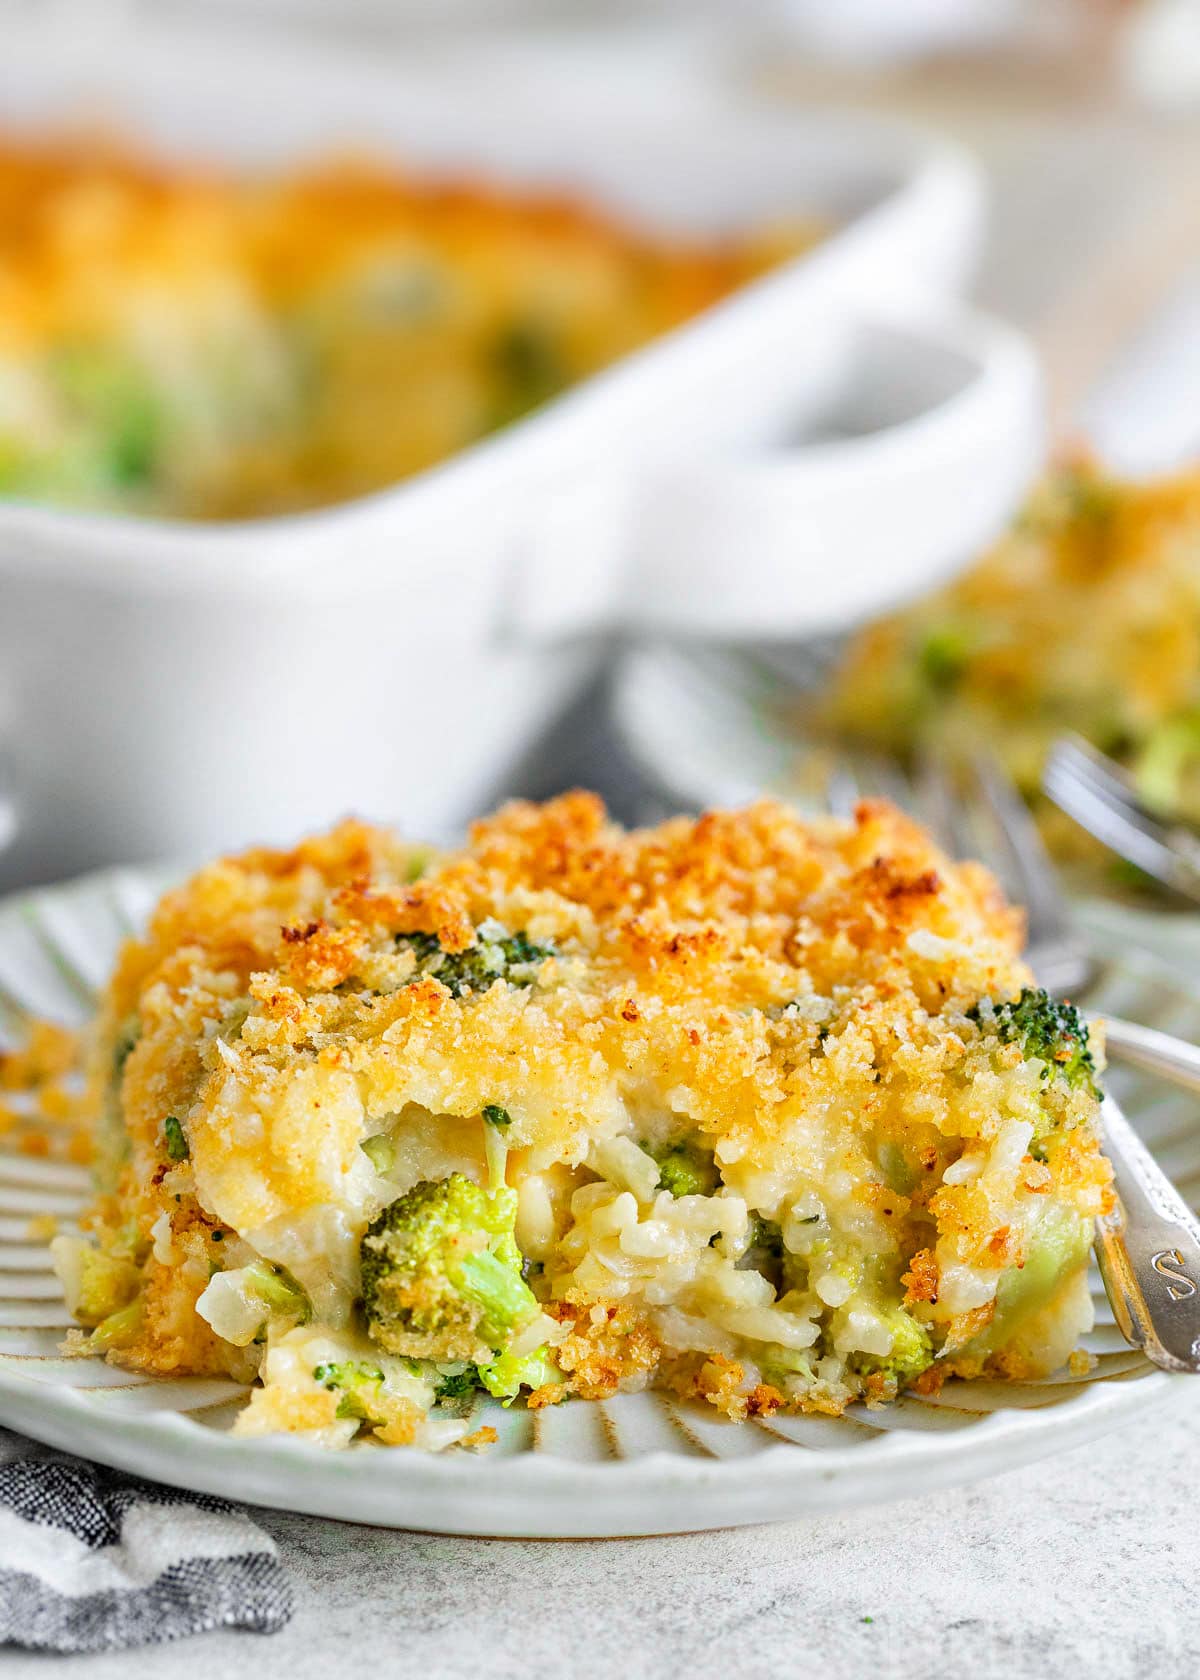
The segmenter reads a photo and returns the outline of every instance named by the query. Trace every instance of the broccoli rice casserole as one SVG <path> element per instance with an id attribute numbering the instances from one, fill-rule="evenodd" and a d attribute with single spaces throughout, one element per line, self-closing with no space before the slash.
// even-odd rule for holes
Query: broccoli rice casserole
<path id="1" fill-rule="evenodd" d="M 914 823 L 886 804 L 863 803 L 852 822 L 808 822 L 774 802 L 625 833 L 587 793 L 513 806 L 476 825 L 464 850 L 438 855 L 355 821 L 288 851 L 258 850 L 210 865 L 159 903 L 146 934 L 123 947 L 91 1042 L 88 1099 L 101 1190 L 82 1230 L 55 1238 L 55 1260 L 76 1319 L 73 1347 L 142 1373 L 230 1375 L 251 1385 L 239 1432 L 293 1431 L 319 1443 L 480 1444 L 467 1415 L 480 1392 L 537 1407 L 655 1386 L 742 1418 L 790 1409 L 835 1414 L 960 1376 L 1033 1377 L 1071 1360 L 1092 1313 L 1085 1275 L 1095 1216 L 1111 1205 L 1110 1170 L 1098 1147 L 1097 1053 L 1077 1012 L 1035 990 L 1020 957 L 1021 920 L 980 866 L 949 862 Z"/>
<path id="2" fill-rule="evenodd" d="M 1063 730 L 1075 730 L 1129 766 L 1145 803 L 1163 814 L 1200 822 L 1200 471 L 1145 482 L 1124 482 L 1083 461 L 1063 466 L 1039 490 L 1010 534 L 968 574 L 931 596 L 869 628 L 851 642 L 827 696 L 820 703 L 820 722 L 838 734 L 906 755 L 922 744 L 948 757 L 985 739 L 1002 755 L 1011 774 L 1038 809 L 1049 835 L 1065 853 L 1089 850 L 1083 833 L 1040 797 L 1041 771 L 1050 744 Z"/>
<path id="3" fill-rule="evenodd" d="M 450 456 L 703 309 L 818 235 L 806 222 L 726 239 L 677 239 L 628 224 L 573 199 L 471 181 L 416 179 L 372 162 L 334 161 L 267 178 L 235 178 L 150 161 L 99 143 L 0 141 L 0 494 L 63 505 L 210 519 L 255 516 L 336 502 L 388 485 Z"/>

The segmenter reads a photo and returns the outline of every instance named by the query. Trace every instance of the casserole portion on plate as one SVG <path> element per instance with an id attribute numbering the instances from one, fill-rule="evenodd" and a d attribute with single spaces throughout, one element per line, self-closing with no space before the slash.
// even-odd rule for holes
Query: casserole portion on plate
<path id="1" fill-rule="evenodd" d="M 516 805 L 477 825 L 465 850 L 435 855 L 356 822 L 287 852 L 258 851 L 214 864 L 162 900 L 145 935 L 125 944 L 93 1035 L 89 1088 L 102 1190 L 82 1233 L 56 1238 L 56 1262 L 80 1329 L 72 1345 L 142 1373 L 232 1375 L 255 1383 L 239 1431 L 296 1431 L 333 1446 L 362 1435 L 436 1447 L 470 1436 L 466 1405 L 479 1392 L 537 1407 L 652 1385 L 706 1401 L 731 1417 L 887 1402 L 909 1384 L 931 1391 L 952 1375 L 1037 1376 L 1069 1360 L 1092 1314 L 1085 1274 L 1094 1216 L 1109 1205 L 1109 1169 L 1098 1148 L 1096 1065 L 1081 1018 L 1034 990 L 1019 957 L 1021 919 L 978 866 L 951 864 L 915 825 L 886 805 L 864 804 L 853 823 L 807 823 L 775 803 L 623 833 L 591 795 L 573 794 L 542 807 Z"/>
<path id="2" fill-rule="evenodd" d="M 909 756 L 920 745 L 950 756 L 985 739 L 998 751 L 1061 851 L 1093 850 L 1084 833 L 1040 796 L 1041 774 L 1048 748 L 1063 730 L 1076 731 L 1130 767 L 1144 802 L 1163 815 L 1200 823 L 1200 471 L 1140 482 L 1123 482 L 1084 460 L 1061 468 L 1039 489 L 1010 533 L 971 571 L 939 592 L 866 629 L 849 644 L 827 694 L 816 703 L 817 715 L 835 734 Z"/>
<path id="3" fill-rule="evenodd" d="M 401 480 L 506 424 L 710 304 L 816 237 L 816 224 L 723 241 L 661 239 L 577 202 L 465 180 L 410 179 L 381 165 L 339 163 L 268 178 L 226 178 L 92 146 L 0 144 L 0 493 L 63 505 L 191 517 L 260 516 L 345 500 Z"/>

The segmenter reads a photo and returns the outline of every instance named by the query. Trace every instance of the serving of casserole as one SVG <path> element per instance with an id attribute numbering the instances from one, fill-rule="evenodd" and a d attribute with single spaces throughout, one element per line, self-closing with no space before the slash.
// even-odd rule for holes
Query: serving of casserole
<path id="1" fill-rule="evenodd" d="M 1110 1170 L 1098 1147 L 1097 1061 L 1080 1016 L 1036 990 L 1019 957 L 1021 920 L 978 866 L 952 863 L 890 806 L 864 804 L 853 822 L 807 823 L 773 803 L 626 834 L 584 793 L 539 806 L 514 805 L 477 825 L 465 849 L 438 855 L 356 822 L 288 851 L 258 851 L 214 864 L 162 900 L 146 931 L 122 950 L 91 1041 L 87 1111 L 102 1188 L 82 1230 L 54 1243 L 78 1351 L 146 1375 L 231 1377 L 253 1384 L 237 1433 L 296 1432 L 329 1447 L 362 1437 L 439 1448 L 475 1435 L 465 1415 L 478 1392 L 539 1408 L 651 1387 L 704 1401 L 733 1418 L 886 1404 L 911 1384 L 930 1394 L 955 1375 L 1036 1378 L 1071 1360 L 1093 1312 L 1086 1277 L 1094 1217 L 1110 1205 Z"/>

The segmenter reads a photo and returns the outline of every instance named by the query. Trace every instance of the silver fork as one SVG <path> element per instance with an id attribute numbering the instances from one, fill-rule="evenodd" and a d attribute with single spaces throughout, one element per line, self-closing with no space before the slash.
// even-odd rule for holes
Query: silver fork
<path id="1" fill-rule="evenodd" d="M 1161 820 L 1142 803 L 1128 771 L 1077 735 L 1064 734 L 1052 744 L 1043 773 L 1043 789 L 1047 796 L 1101 843 L 1168 887 L 1194 900 L 1200 900 L 1200 839 L 1185 826 Z"/>
<path id="2" fill-rule="evenodd" d="M 843 812 L 859 793 L 883 793 L 924 820 L 951 856 L 979 856 L 1028 909 L 1028 960 L 1040 984 L 1055 995 L 1084 985 L 1096 966 L 1068 914 L 1040 835 L 1016 789 L 992 756 L 980 753 L 954 778 L 932 759 L 922 762 L 910 786 L 896 765 L 880 759 L 846 761 L 829 786 L 830 806 Z M 1170 1371 L 1200 1373 L 1200 1224 L 1135 1133 L 1114 1098 L 1106 1095 L 1101 1106 L 1106 1152 L 1114 1168 L 1117 1207 L 1097 1222 L 1095 1252 L 1114 1315 L 1126 1339 L 1157 1365 Z M 1106 1019 L 1106 1037 L 1114 1052 L 1200 1090 L 1200 1050 L 1131 1023 Z"/>

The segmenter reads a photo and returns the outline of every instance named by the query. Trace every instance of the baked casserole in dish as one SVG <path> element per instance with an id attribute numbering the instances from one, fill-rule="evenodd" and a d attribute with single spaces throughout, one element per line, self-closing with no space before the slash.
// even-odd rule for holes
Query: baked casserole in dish
<path id="1" fill-rule="evenodd" d="M 1021 919 L 980 866 L 952 862 L 894 808 L 864 803 L 852 822 L 807 822 L 773 802 L 625 833 L 587 793 L 510 807 L 476 826 L 463 850 L 437 854 L 355 821 L 288 851 L 258 850 L 214 864 L 162 899 L 145 934 L 125 944 L 90 1043 L 87 1104 L 102 1189 L 82 1229 L 54 1241 L 79 1351 L 143 1373 L 229 1375 L 252 1384 L 238 1432 L 292 1431 L 333 1447 L 357 1438 L 434 1447 L 487 1441 L 468 1416 L 479 1393 L 538 1407 L 651 1386 L 707 1402 L 732 1418 L 796 1409 L 834 1415 L 960 1376 L 1035 1377 L 1073 1359 L 1092 1312 L 1085 1276 L 1095 1216 L 1111 1206 L 1110 1171 L 1098 1144 L 1097 1053 L 1077 1012 L 1036 991 L 1020 957 Z"/>
<path id="2" fill-rule="evenodd" d="M 577 201 L 471 179 L 410 178 L 387 166 L 347 161 L 270 176 L 221 175 L 92 144 L 0 142 L 0 494 L 59 505 L 181 517 L 236 518 L 287 512 L 351 499 L 416 473 L 519 417 L 706 307 L 817 237 L 817 225 L 789 225 L 727 240 L 657 236 Z"/>

